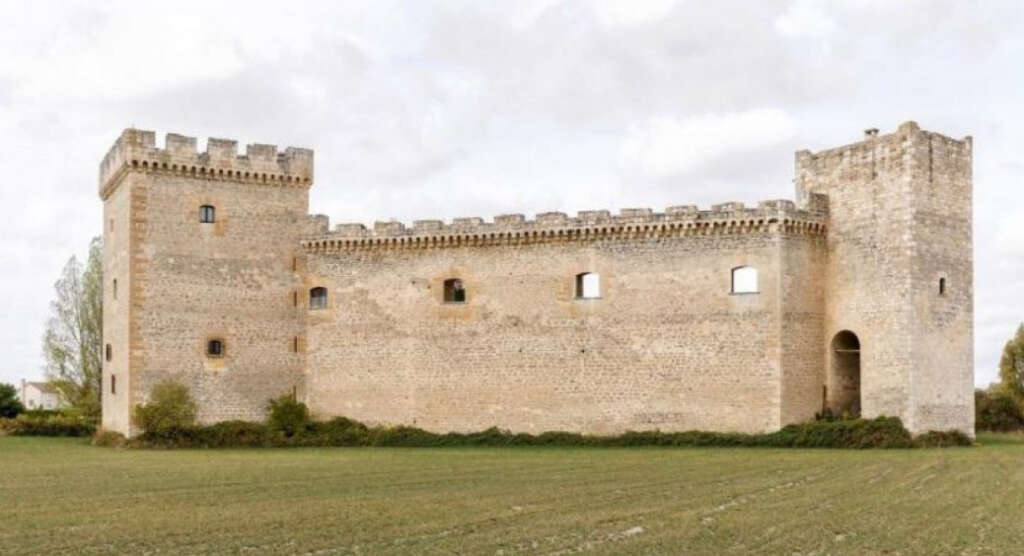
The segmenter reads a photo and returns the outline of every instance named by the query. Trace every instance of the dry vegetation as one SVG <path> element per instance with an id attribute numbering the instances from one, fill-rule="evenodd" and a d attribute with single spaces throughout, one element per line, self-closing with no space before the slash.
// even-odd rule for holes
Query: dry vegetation
<path id="1" fill-rule="evenodd" d="M 1024 546 L 1024 524 L 1018 516 L 1024 497 L 1024 436 L 984 435 L 978 448 L 865 451 L 738 448 L 478 448 L 403 449 L 396 448 L 148 451 L 96 448 L 78 439 L 0 437 L 0 553 L 242 553 L 545 553 L 709 553 L 860 554 L 1011 553 Z"/>

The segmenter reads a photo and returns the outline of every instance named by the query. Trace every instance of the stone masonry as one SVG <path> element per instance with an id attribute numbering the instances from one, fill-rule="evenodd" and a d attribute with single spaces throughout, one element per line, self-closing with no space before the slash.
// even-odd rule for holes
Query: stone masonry
<path id="1" fill-rule="evenodd" d="M 203 423 L 231 419 L 263 420 L 267 399 L 293 391 L 320 418 L 343 415 L 373 424 L 409 424 L 436 431 L 470 431 L 495 426 L 521 432 L 560 430 L 601 433 L 648 429 L 675 430 L 766 431 L 809 419 L 822 410 L 901 417 L 912 432 L 953 428 L 973 434 L 971 180 L 971 139 L 956 140 L 922 130 L 909 121 L 887 136 L 870 129 L 862 142 L 817 153 L 796 153 L 796 201 L 763 201 L 756 208 L 728 202 L 706 210 L 676 205 L 659 214 L 648 209 L 539 214 L 532 221 L 519 214 L 412 223 L 340 224 L 331 229 L 326 216 L 308 215 L 308 192 L 313 180 L 313 152 L 250 144 L 240 157 L 235 142 L 210 138 L 206 153 L 197 152 L 195 139 L 171 134 L 158 150 L 153 132 L 124 130 L 100 167 L 100 194 L 104 202 L 104 338 L 109 347 L 104 376 L 103 427 L 132 435 L 131 407 L 146 400 L 153 385 L 170 378 L 188 385 L 198 402 Z M 597 290 L 583 291 L 584 278 L 597 282 Z"/>

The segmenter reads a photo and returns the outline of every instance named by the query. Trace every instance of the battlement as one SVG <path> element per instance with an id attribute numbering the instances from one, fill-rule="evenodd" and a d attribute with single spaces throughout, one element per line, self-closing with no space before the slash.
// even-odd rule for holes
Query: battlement
<path id="1" fill-rule="evenodd" d="M 99 191 L 101 198 L 106 198 L 125 173 L 132 171 L 179 174 L 199 179 L 221 180 L 308 188 L 313 182 L 313 151 L 309 149 L 289 147 L 280 153 L 275 145 L 259 144 L 247 144 L 245 154 L 238 155 L 238 141 L 213 138 L 208 139 L 206 152 L 197 152 L 197 138 L 171 133 L 166 134 L 165 149 L 156 148 L 156 132 L 126 128 L 102 160 L 99 170 Z"/>
<path id="2" fill-rule="evenodd" d="M 921 164 L 927 164 L 930 169 L 958 159 L 970 159 L 973 142 L 971 135 L 958 140 L 932 131 L 922 130 L 916 122 L 908 121 L 899 125 L 894 132 L 880 136 L 878 130 L 873 128 L 865 130 L 864 140 L 815 152 L 804 150 L 795 152 L 795 169 L 798 201 L 811 190 L 810 181 L 812 176 L 828 176 L 847 183 L 874 179 L 885 172 L 901 172 L 914 156 L 922 157 Z"/>
<path id="3" fill-rule="evenodd" d="M 771 200 L 759 202 L 756 207 L 747 207 L 742 203 L 732 202 L 713 205 L 710 210 L 700 210 L 694 205 L 671 206 L 659 214 L 648 208 L 627 208 L 614 215 L 608 210 L 579 211 L 575 218 L 561 212 L 540 213 L 531 221 L 521 214 L 497 215 L 490 223 L 479 217 L 456 218 L 447 224 L 440 220 L 417 220 L 410 226 L 394 221 L 377 221 L 371 229 L 360 223 L 343 223 L 330 230 L 327 218 L 319 214 L 311 220 L 313 233 L 302 242 L 304 249 L 315 250 L 377 246 L 388 247 L 433 247 L 518 242 L 559 241 L 620 237 L 627 238 L 723 234 L 761 233 L 774 229 L 789 233 L 823 236 L 828 210 L 828 198 L 814 193 L 802 206 L 788 200 Z"/>

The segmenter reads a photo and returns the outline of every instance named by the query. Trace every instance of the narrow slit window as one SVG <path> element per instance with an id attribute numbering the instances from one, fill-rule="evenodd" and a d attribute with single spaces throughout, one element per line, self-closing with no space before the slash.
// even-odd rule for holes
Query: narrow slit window
<path id="1" fill-rule="evenodd" d="M 212 358 L 216 358 L 223 357 L 224 353 L 224 344 L 223 340 L 219 339 L 212 339 L 207 341 L 207 356 Z"/>
<path id="2" fill-rule="evenodd" d="M 943 277 L 939 279 L 939 288 L 938 286 L 939 294 L 940 296 L 944 296 L 946 293 L 946 279 Z"/>
<path id="3" fill-rule="evenodd" d="M 323 309 L 327 307 L 327 289 L 324 287 L 315 287 L 310 290 L 309 299 L 309 303 L 310 309 Z"/>
<path id="4" fill-rule="evenodd" d="M 112 297 L 115 301 L 117 298 L 117 280 L 116 278 L 112 280 Z"/>
<path id="5" fill-rule="evenodd" d="M 444 302 L 449 303 L 465 303 L 466 299 L 466 292 L 462 280 L 457 278 L 449 279 L 444 282 Z"/>
<path id="6" fill-rule="evenodd" d="M 579 299 L 595 299 L 600 297 L 600 279 L 599 274 L 591 272 L 587 272 L 576 275 L 575 297 Z"/>
<path id="7" fill-rule="evenodd" d="M 112 345 L 108 343 L 105 347 L 105 357 L 106 361 L 110 362 L 112 359 Z"/>
<path id="8" fill-rule="evenodd" d="M 110 393 L 113 395 L 116 395 L 116 375 L 111 374 L 110 379 L 111 389 Z"/>
<path id="9" fill-rule="evenodd" d="M 202 205 L 200 208 L 200 223 L 215 223 L 215 208 L 211 205 Z"/>
<path id="10" fill-rule="evenodd" d="M 758 272 L 756 268 L 745 266 L 732 269 L 732 293 L 742 294 L 745 293 L 759 293 L 758 282 Z"/>
<path id="11" fill-rule="evenodd" d="M 298 353 L 299 351 L 299 339 L 296 335 L 293 339 L 293 352 Z"/>

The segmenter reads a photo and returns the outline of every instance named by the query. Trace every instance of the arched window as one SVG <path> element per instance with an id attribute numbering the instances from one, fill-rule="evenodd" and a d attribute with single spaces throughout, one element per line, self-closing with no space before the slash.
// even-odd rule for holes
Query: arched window
<path id="1" fill-rule="evenodd" d="M 199 215 L 200 223 L 215 223 L 215 208 L 211 205 L 201 205 Z"/>
<path id="2" fill-rule="evenodd" d="M 105 358 L 108 362 L 112 360 L 112 345 L 108 343 L 105 347 Z"/>
<path id="3" fill-rule="evenodd" d="M 576 274 L 575 287 L 575 297 L 579 299 L 594 299 L 600 297 L 600 279 L 599 274 L 591 272 Z"/>
<path id="4" fill-rule="evenodd" d="M 444 281 L 444 302 L 449 303 L 464 303 L 466 300 L 466 294 L 462 280 L 457 278 L 449 279 Z"/>
<path id="5" fill-rule="evenodd" d="M 939 294 L 940 296 L 945 295 L 946 291 L 946 279 L 947 278 L 943 277 L 939 279 L 939 288 L 938 286 Z"/>
<path id="6" fill-rule="evenodd" d="M 756 268 L 747 266 L 743 266 L 732 269 L 732 293 L 740 294 L 745 293 L 759 293 L 758 282 L 758 272 Z"/>
<path id="7" fill-rule="evenodd" d="M 309 305 L 310 309 L 323 309 L 327 307 L 327 289 L 324 287 L 315 287 L 309 290 Z"/>
<path id="8" fill-rule="evenodd" d="M 218 358 L 224 356 L 224 344 L 223 340 L 219 339 L 210 339 L 207 343 L 207 356 L 213 358 Z"/>

